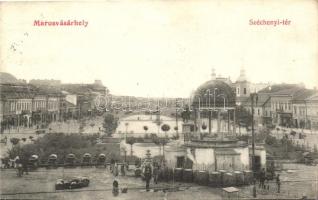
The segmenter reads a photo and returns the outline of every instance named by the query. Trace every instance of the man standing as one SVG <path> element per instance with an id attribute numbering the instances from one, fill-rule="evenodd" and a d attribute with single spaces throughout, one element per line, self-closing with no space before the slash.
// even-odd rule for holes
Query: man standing
<path id="1" fill-rule="evenodd" d="M 157 184 L 158 180 L 159 171 L 159 167 L 157 164 L 155 167 L 154 165 L 153 175 L 154 179 L 154 183 Z"/>
<path id="2" fill-rule="evenodd" d="M 148 193 L 149 189 L 149 185 L 152 175 L 151 167 L 148 163 L 145 167 L 145 171 L 144 174 L 146 182 L 146 190 Z"/>
<path id="3" fill-rule="evenodd" d="M 280 175 L 278 174 L 276 178 L 277 189 L 277 193 L 280 193 L 280 186 L 281 184 L 280 179 Z"/>
<path id="4" fill-rule="evenodd" d="M 27 176 L 28 174 L 28 161 L 27 157 L 23 157 L 21 163 L 22 161 L 22 167 L 23 169 L 22 174 L 25 173 L 26 173 Z"/>

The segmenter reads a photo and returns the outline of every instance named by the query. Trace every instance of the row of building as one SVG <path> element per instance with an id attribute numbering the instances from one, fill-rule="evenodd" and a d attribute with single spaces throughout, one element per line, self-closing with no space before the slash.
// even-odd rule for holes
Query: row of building
<path id="1" fill-rule="evenodd" d="M 258 125 L 276 125 L 295 128 L 318 129 L 318 92 L 314 89 L 306 89 L 303 85 L 287 84 L 282 84 L 278 85 L 273 85 L 266 88 L 258 92 L 254 104 L 254 112 L 255 120 Z M 246 103 L 242 105 L 251 113 L 251 98 L 250 97 Z"/>
<path id="2" fill-rule="evenodd" d="M 247 78 L 244 69 L 241 69 L 240 75 L 236 81 L 232 82 L 229 78 L 217 77 L 214 70 L 212 70 L 212 81 L 222 81 L 229 85 L 233 90 L 235 94 L 235 104 L 244 108 L 250 113 L 252 112 L 251 105 L 252 104 L 250 95 L 253 93 L 257 93 L 257 98 L 254 99 L 254 115 L 256 124 L 260 126 L 271 126 L 275 125 L 288 127 L 312 129 L 318 129 L 318 91 L 315 89 L 308 89 L 302 84 L 281 84 L 259 83 L 252 83 Z"/>
<path id="3" fill-rule="evenodd" d="M 72 118 L 77 119 L 82 116 L 93 115 L 97 113 L 98 111 L 95 104 L 95 100 L 98 95 L 106 95 L 108 90 L 100 81 L 96 81 L 92 84 L 62 84 L 61 82 L 53 80 L 31 80 L 28 84 L 24 81 L 18 80 L 10 74 L 1 72 L 0 75 L 0 117 L 1 131 L 21 126 L 28 127 L 36 126 L 39 127 L 44 126 L 53 121 L 60 121 Z"/>

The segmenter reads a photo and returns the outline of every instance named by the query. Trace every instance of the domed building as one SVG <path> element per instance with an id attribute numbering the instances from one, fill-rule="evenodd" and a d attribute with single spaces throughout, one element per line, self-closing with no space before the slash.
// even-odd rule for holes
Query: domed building
<path id="1" fill-rule="evenodd" d="M 211 80 L 204 83 L 200 86 L 198 88 L 195 92 L 193 98 L 193 106 L 196 108 L 200 108 L 198 107 L 202 108 L 228 107 L 234 107 L 235 105 L 235 93 L 233 90 L 233 88 L 223 81 L 217 80 Z"/>
<path id="2" fill-rule="evenodd" d="M 20 82 L 12 75 L 8 73 L 2 72 L 0 72 L 0 84 L 15 84 Z"/>
<path id="3" fill-rule="evenodd" d="M 212 79 L 206 82 L 199 86 L 192 96 L 192 106 L 196 114 L 195 115 L 194 126 L 196 130 L 194 131 L 200 134 L 208 131 L 209 135 L 213 133 L 219 134 L 220 132 L 235 133 L 235 107 L 236 103 L 235 101 L 236 97 L 234 89 L 227 83 L 223 80 L 218 80 L 212 73 Z M 223 137 L 224 133 L 219 135 Z"/>

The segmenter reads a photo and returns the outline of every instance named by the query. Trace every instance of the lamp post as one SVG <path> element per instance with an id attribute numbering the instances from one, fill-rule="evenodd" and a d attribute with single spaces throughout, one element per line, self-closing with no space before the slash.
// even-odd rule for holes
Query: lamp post
<path id="1" fill-rule="evenodd" d="M 125 124 L 126 128 L 125 135 L 125 142 L 127 140 L 127 136 L 128 128 L 129 123 L 127 121 Z"/>
<path id="2" fill-rule="evenodd" d="M 254 179 L 253 182 L 253 197 L 254 197 L 258 196 L 256 194 L 256 187 L 255 183 L 256 185 L 255 176 L 256 173 L 255 168 L 255 141 L 254 124 L 254 100 L 255 98 L 257 102 L 257 93 L 251 93 L 250 96 L 251 100 L 251 104 L 252 120 L 252 163 L 253 179 Z"/>

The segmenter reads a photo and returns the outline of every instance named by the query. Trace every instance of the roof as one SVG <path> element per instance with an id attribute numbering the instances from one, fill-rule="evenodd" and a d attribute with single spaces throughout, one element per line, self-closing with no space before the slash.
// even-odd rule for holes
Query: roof
<path id="1" fill-rule="evenodd" d="M 5 99 L 14 99 L 33 98 L 37 95 L 57 96 L 62 96 L 63 94 L 58 89 L 50 87 L 36 87 L 32 85 L 26 84 L 0 84 L 0 98 Z"/>
<path id="2" fill-rule="evenodd" d="M 257 96 L 257 100 L 258 101 L 254 102 L 255 106 L 263 106 L 270 98 L 270 94 L 264 93 L 259 93 Z M 249 98 L 245 101 L 247 102 L 243 105 L 246 106 L 250 106 L 251 104 L 251 98 Z"/>
<path id="3" fill-rule="evenodd" d="M 36 92 L 35 88 L 28 85 L 20 84 L 0 84 L 0 98 L 3 99 L 13 99 L 20 98 L 18 99 L 27 98 L 33 98 L 36 93 Z"/>
<path id="4" fill-rule="evenodd" d="M 98 92 L 106 92 L 106 88 L 107 87 L 96 84 L 62 84 L 61 87 L 64 91 L 66 91 L 70 93 L 77 94 L 84 94 Z"/>
<path id="5" fill-rule="evenodd" d="M 76 105 L 68 101 L 63 101 L 65 107 L 69 108 L 76 107 Z"/>
<path id="6" fill-rule="evenodd" d="M 296 92 L 295 93 L 293 96 L 293 101 L 303 101 L 309 97 L 311 97 L 316 93 L 318 93 L 314 90 L 308 89 L 303 89 L 305 90 L 300 90 Z"/>
<path id="7" fill-rule="evenodd" d="M 0 84 L 15 84 L 20 82 L 12 75 L 8 73 L 2 72 L 0 72 Z"/>
<path id="8" fill-rule="evenodd" d="M 304 86 L 299 84 L 275 84 L 277 85 L 272 85 L 265 88 L 259 91 L 258 93 L 274 93 L 280 91 L 289 89 L 294 88 L 304 88 Z"/>
<path id="9" fill-rule="evenodd" d="M 306 98 L 306 101 L 318 101 L 318 93 L 316 90 L 315 93 L 312 95 Z"/>
<path id="10" fill-rule="evenodd" d="M 200 100 L 201 107 L 206 107 L 210 106 L 213 107 L 214 105 L 214 97 L 215 99 L 215 106 L 218 107 L 223 107 L 224 105 L 224 98 L 222 97 L 225 97 L 225 101 L 226 105 L 224 106 L 230 107 L 235 106 L 235 94 L 233 90 L 233 88 L 223 81 L 217 80 L 211 80 L 204 83 L 200 86 L 198 88 L 195 92 L 193 98 L 193 103 L 197 108 Z M 217 88 L 217 90 L 215 90 L 215 93 L 216 97 L 212 96 L 213 94 L 214 96 L 214 89 Z M 209 98 L 207 94 L 211 94 Z"/>

